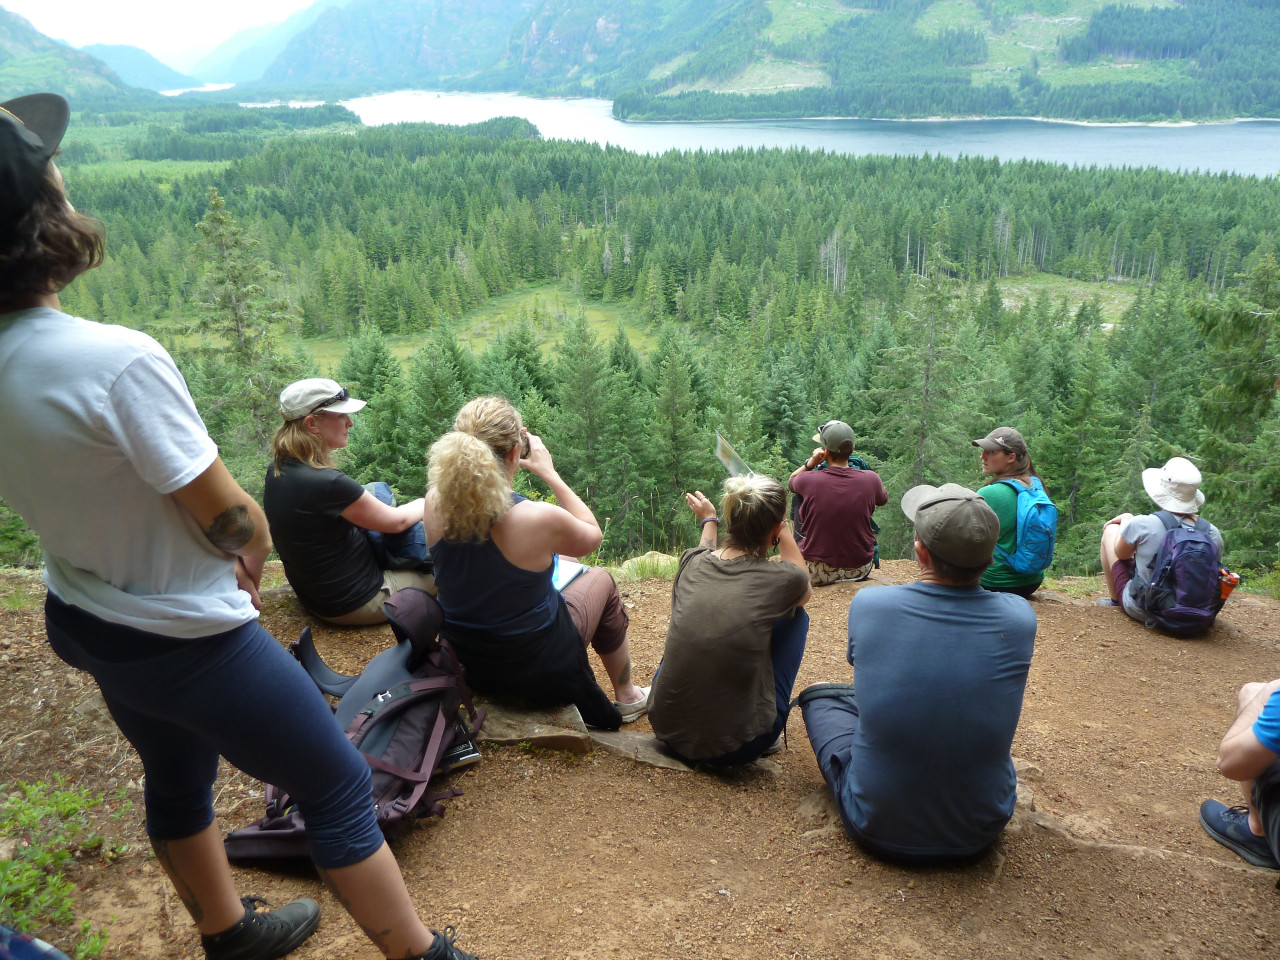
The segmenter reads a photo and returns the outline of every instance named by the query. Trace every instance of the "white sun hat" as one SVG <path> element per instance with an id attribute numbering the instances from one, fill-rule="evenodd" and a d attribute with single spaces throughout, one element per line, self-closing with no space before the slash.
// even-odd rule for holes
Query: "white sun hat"
<path id="1" fill-rule="evenodd" d="M 1197 514 L 1204 503 L 1205 498 L 1199 487 L 1202 478 L 1199 469 L 1187 459 L 1175 456 L 1162 467 L 1145 469 L 1142 473 L 1142 480 L 1145 491 L 1160 508 L 1174 513 L 1187 514 Z"/>

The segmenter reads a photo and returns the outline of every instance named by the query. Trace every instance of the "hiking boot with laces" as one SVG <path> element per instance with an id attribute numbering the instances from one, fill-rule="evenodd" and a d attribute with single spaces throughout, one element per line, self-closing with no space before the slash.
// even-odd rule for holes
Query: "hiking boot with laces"
<path id="1" fill-rule="evenodd" d="M 271 912 L 257 912 L 256 905 L 271 906 L 259 897 L 248 896 L 241 899 L 245 909 L 245 917 L 227 930 L 214 935 L 202 935 L 201 940 L 207 960 L 276 960 L 286 955 L 302 944 L 316 929 L 320 916 L 319 906 L 313 899 L 301 898 Z"/>
<path id="2" fill-rule="evenodd" d="M 431 947 L 426 951 L 410 960 L 479 960 L 475 955 L 464 951 L 455 945 L 456 929 L 452 926 L 446 926 L 443 933 L 433 930 L 431 932 L 434 938 Z"/>

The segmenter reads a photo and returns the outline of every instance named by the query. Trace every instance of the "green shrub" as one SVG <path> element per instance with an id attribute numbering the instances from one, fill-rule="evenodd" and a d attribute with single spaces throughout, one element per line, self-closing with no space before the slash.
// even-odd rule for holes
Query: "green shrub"
<path id="1" fill-rule="evenodd" d="M 40 565 L 41 555 L 36 535 L 26 526 L 21 517 L 0 500 L 0 565 L 32 567 Z"/>
<path id="2" fill-rule="evenodd" d="M 58 776 L 53 783 L 28 784 L 20 781 L 9 788 L 0 808 L 0 838 L 8 848 L 4 859 L 0 859 L 0 922 L 24 932 L 40 931 L 47 939 L 49 926 L 70 927 L 75 924 L 74 897 L 75 884 L 65 875 L 80 857 L 113 857 L 119 850 L 106 848 L 103 837 L 94 830 L 89 815 L 102 806 L 102 795 L 64 788 L 66 780 Z M 91 922 L 85 920 L 64 938 L 69 944 L 69 953 L 77 960 L 100 954 L 108 939 L 106 929 L 94 931 Z"/>

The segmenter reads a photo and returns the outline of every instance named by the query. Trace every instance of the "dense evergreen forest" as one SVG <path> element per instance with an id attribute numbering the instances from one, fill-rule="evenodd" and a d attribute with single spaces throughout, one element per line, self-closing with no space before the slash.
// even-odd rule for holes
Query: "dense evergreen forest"
<path id="1" fill-rule="evenodd" d="M 1020 428 L 1062 516 L 1057 572 L 1095 570 L 1100 523 L 1121 510 L 1146 509 L 1138 471 L 1177 453 L 1197 458 L 1206 475 L 1207 515 L 1224 530 L 1233 567 L 1270 568 L 1280 539 L 1280 464 L 1275 396 L 1280 274 L 1274 255 L 1280 196 L 1276 180 L 951 159 L 852 158 L 798 150 L 643 156 L 581 143 L 541 142 L 525 121 L 502 120 L 462 130 L 419 125 L 277 135 L 201 176 L 123 176 L 92 163 L 70 164 L 66 175 L 76 206 L 104 220 L 109 259 L 63 293 L 68 311 L 148 329 L 173 351 L 226 458 L 247 488 L 260 489 L 278 389 L 317 365 L 293 344 L 321 335 L 348 343 L 336 377 L 370 404 L 358 418 L 344 466 L 358 479 L 386 478 L 407 497 L 424 489 L 423 453 L 469 396 L 492 391 L 511 397 L 606 526 L 605 559 L 679 549 L 697 540 L 681 492 L 718 489 L 724 473 L 710 452 L 718 428 L 755 469 L 782 477 L 811 449 L 816 424 L 839 416 L 858 431 L 858 452 L 881 473 L 893 499 L 915 482 L 982 482 L 972 439 L 1003 423 Z M 643 355 L 622 330 L 599 338 L 574 308 L 564 316 L 524 316 L 475 352 L 460 344 L 453 324 L 494 296 L 540 282 L 571 289 L 582 304 L 619 303 L 650 330 Z M 1038 271 L 1091 279 L 1128 278 L 1142 290 L 1117 324 L 1104 323 L 1097 301 L 1072 309 L 1047 297 L 1006 309 L 1001 282 Z M 216 159 L 243 132 L 195 115 L 183 125 L 184 149 Z M 895 506 L 881 511 L 883 555 L 905 556 L 910 532 Z M 416 335 L 422 346 L 405 365 L 391 357 L 387 335 Z M 326 126 L 333 116 L 302 111 L 297 122 Z M 149 135 L 127 146 L 146 154 Z"/>

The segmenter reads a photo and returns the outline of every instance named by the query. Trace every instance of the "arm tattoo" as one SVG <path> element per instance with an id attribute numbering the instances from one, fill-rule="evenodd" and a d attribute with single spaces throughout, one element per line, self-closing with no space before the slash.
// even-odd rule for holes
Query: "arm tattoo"
<path id="1" fill-rule="evenodd" d="M 199 924 L 204 918 L 203 910 L 191 888 L 177 872 L 173 866 L 168 850 L 168 842 L 152 838 L 151 844 L 158 860 L 163 870 L 173 885 L 177 894 L 195 923 Z"/>
<path id="2" fill-rule="evenodd" d="M 207 539 L 215 546 L 227 552 L 232 553 L 249 543 L 255 534 L 255 526 L 245 506 L 237 505 L 228 508 L 214 518 L 206 534 Z"/>

